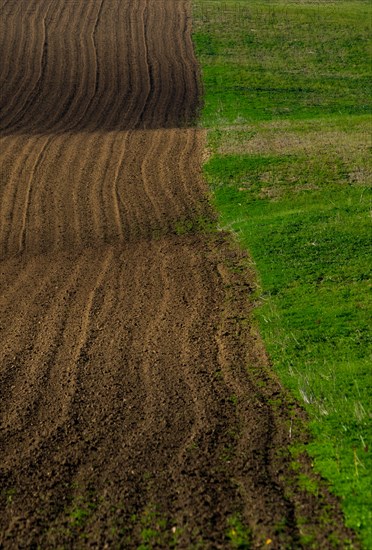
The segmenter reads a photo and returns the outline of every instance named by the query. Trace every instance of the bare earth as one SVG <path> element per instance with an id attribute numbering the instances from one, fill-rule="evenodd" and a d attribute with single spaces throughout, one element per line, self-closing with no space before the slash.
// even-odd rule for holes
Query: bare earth
<path id="1" fill-rule="evenodd" d="M 225 235 L 200 230 L 214 221 L 201 171 L 205 134 L 194 126 L 201 94 L 198 70 L 191 42 L 191 10 L 189 0 L 0 0 L 1 106 L 0 247 L 0 297 L 1 467 L 0 546 L 4 548 L 138 548 L 229 548 L 228 533 L 237 517 L 250 528 L 253 548 L 302 548 L 302 533 L 312 533 L 319 548 L 331 547 L 327 536 L 349 537 L 335 500 L 322 490 L 316 495 L 297 489 L 287 445 L 304 437 L 295 431 L 302 413 L 276 382 L 256 333 L 249 322 L 251 285 L 243 254 L 235 250 Z M 333 521 L 324 520 L 330 511 Z"/>

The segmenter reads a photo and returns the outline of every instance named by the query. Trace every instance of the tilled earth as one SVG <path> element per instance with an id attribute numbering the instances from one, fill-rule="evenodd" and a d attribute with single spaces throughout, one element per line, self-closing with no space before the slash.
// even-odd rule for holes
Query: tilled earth
<path id="1" fill-rule="evenodd" d="M 244 538 L 255 548 L 303 548 L 310 539 L 314 548 L 342 547 L 351 534 L 346 530 L 336 501 L 320 485 L 316 493 L 299 488 L 287 445 L 307 440 L 302 431 L 302 412 L 277 383 L 250 318 L 253 285 L 246 257 L 231 244 L 227 236 L 212 229 L 216 222 L 200 172 L 206 135 L 194 127 L 201 96 L 199 75 L 191 40 L 191 8 L 189 0 L 0 0 L 1 82 L 0 273 L 1 474 L 0 545 L 5 548 L 227 548 Z M 309 462 L 303 454 L 295 465 L 308 475 L 313 476 Z"/>

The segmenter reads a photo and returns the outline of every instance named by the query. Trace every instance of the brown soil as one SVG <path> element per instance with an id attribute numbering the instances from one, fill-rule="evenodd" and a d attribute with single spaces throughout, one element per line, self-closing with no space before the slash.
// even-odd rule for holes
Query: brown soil
<path id="1" fill-rule="evenodd" d="M 0 199 L 0 355 L 2 438 L 0 453 L 1 472 L 0 545 L 5 548 L 138 548 L 227 548 L 245 524 L 253 548 L 303 548 L 306 534 L 313 537 L 314 548 L 329 548 L 352 536 L 343 526 L 337 502 L 321 489 L 315 495 L 298 488 L 287 445 L 294 441 L 303 441 L 301 412 L 273 377 L 259 339 L 250 323 L 252 282 L 244 255 L 233 248 L 226 235 L 207 230 L 215 222 L 200 170 L 205 134 L 193 127 L 201 94 L 190 34 L 191 17 L 189 0 L 0 0 L 2 117 Z M 313 477 L 308 459 L 301 457 L 303 469 Z"/>

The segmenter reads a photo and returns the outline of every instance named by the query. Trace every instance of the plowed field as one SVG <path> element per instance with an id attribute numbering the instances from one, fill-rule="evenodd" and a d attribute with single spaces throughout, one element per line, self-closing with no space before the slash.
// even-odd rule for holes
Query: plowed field
<path id="1" fill-rule="evenodd" d="M 271 375 L 265 354 L 249 320 L 251 283 L 244 267 L 246 261 L 223 234 L 207 230 L 215 221 L 201 173 L 205 134 L 194 127 L 200 96 L 198 69 L 192 47 L 190 2 L 185 0 L 0 0 L 1 86 L 0 266 L 1 410 L 2 417 L 0 541 L 4 548 L 110 547 L 121 548 L 227 548 L 244 523 L 253 547 L 299 548 L 305 531 L 326 548 L 329 534 L 348 536 L 334 501 L 328 495 L 296 489 L 286 447 L 295 434 L 290 419 L 301 414 Z M 334 524 L 324 521 L 324 509 L 331 507 Z"/>

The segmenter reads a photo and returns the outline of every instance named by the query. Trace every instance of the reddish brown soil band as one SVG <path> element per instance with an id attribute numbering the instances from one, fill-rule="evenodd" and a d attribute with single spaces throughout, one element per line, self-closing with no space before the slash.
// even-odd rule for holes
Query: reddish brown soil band
<path id="1" fill-rule="evenodd" d="M 200 171 L 204 142 L 204 132 L 180 127 L 194 123 L 199 99 L 198 71 L 190 39 L 190 2 L 181 0 L 99 0 L 64 2 L 53 0 L 1 0 L 3 63 L 0 81 L 6 84 L 1 98 L 2 118 L 0 200 L 0 282 L 1 470 L 0 544 L 5 548 L 79 548 L 83 547 L 134 548 L 145 542 L 149 548 L 228 548 L 231 518 L 238 518 L 250 529 L 253 547 L 260 548 L 271 538 L 270 548 L 302 548 L 304 533 L 313 535 L 315 547 L 330 548 L 329 534 L 341 541 L 348 537 L 335 501 L 320 491 L 316 497 L 297 488 L 287 448 L 293 419 L 292 440 L 298 438 L 296 418 L 302 414 L 271 375 L 264 352 L 249 321 L 251 288 L 242 255 L 229 246 L 226 236 L 204 231 L 214 220 Z"/>

